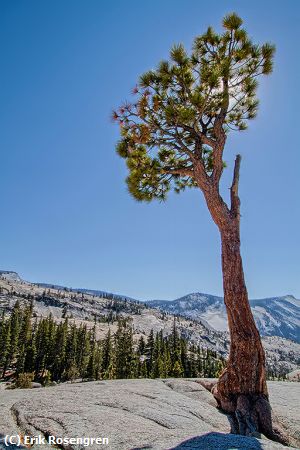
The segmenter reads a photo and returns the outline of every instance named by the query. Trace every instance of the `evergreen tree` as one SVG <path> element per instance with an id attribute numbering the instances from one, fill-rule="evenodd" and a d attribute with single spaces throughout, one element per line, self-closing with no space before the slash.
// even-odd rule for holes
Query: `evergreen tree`
<path id="1" fill-rule="evenodd" d="M 118 323 L 118 328 L 115 337 L 115 343 L 116 365 L 116 378 L 127 378 L 131 377 L 132 367 L 133 350 L 132 329 L 128 325 L 126 320 L 120 320 Z"/>
<path id="2" fill-rule="evenodd" d="M 43 372 L 46 368 L 46 365 L 49 354 L 48 355 L 49 349 L 49 327 L 51 318 L 44 318 L 46 319 L 41 319 L 37 326 L 36 336 L 35 341 L 36 349 L 35 368 L 35 372 L 38 376 L 42 376 Z"/>
<path id="3" fill-rule="evenodd" d="M 164 378 L 171 376 L 172 372 L 172 362 L 169 347 L 168 342 L 166 342 L 163 348 L 164 349 L 163 354 L 163 361 L 161 365 L 160 366 L 160 375 Z"/>
<path id="4" fill-rule="evenodd" d="M 0 324 L 0 376 L 7 372 L 10 367 L 20 381 L 19 386 L 28 383 L 30 376 L 46 385 L 52 380 L 59 381 L 73 380 L 77 377 L 98 379 L 103 378 L 113 379 L 122 378 L 150 377 L 154 378 L 165 377 L 198 376 L 197 367 L 197 354 L 201 361 L 205 361 L 201 372 L 203 376 L 216 376 L 224 366 L 224 361 L 217 356 L 216 352 L 202 350 L 193 346 L 189 346 L 187 341 L 178 333 L 175 320 L 171 335 L 164 337 L 162 330 L 156 334 L 151 330 L 146 343 L 142 336 L 135 345 L 133 341 L 133 331 L 131 323 L 126 319 L 119 319 L 117 332 L 112 337 L 110 329 L 104 340 L 97 340 L 96 333 L 96 321 L 92 330 L 88 331 L 86 325 L 77 326 L 66 318 L 64 322 L 56 323 L 51 314 L 47 317 L 33 320 L 33 309 L 31 305 L 22 309 L 17 305 L 14 314 L 9 317 L 2 316 L 2 320 Z M 14 351 L 11 350 L 12 334 L 12 323 L 14 330 L 19 329 L 19 339 L 14 341 Z M 283 378 L 283 374 L 279 373 L 275 376 Z M 190 369 L 194 365 L 194 372 Z"/>
<path id="5" fill-rule="evenodd" d="M 158 333 L 156 333 L 155 339 L 153 347 L 152 358 L 152 369 L 150 374 L 152 379 L 153 378 L 159 378 L 160 374 L 160 370 L 161 350 L 161 345 L 160 338 Z"/>
<path id="6" fill-rule="evenodd" d="M 103 378 L 109 378 L 109 373 L 114 371 L 110 370 L 112 369 L 108 370 L 111 364 L 113 350 L 112 347 L 112 342 L 111 333 L 110 329 L 109 329 L 103 344 L 102 361 L 102 370 Z"/>
<path id="7" fill-rule="evenodd" d="M 138 351 L 140 355 L 144 355 L 145 353 L 145 347 L 146 347 L 144 338 L 145 337 L 141 336 L 138 343 Z"/>
<path id="8" fill-rule="evenodd" d="M 176 319 L 174 316 L 172 333 L 170 339 L 170 343 L 171 361 L 172 367 L 174 367 L 176 362 L 180 362 L 180 343 L 179 336 L 176 325 Z"/>
<path id="9" fill-rule="evenodd" d="M 64 367 L 67 372 L 71 367 L 74 368 L 78 368 L 79 366 L 79 359 L 81 355 L 79 351 L 79 341 L 78 343 L 80 330 L 78 330 L 75 324 L 76 323 L 72 323 L 69 328 L 67 335 L 66 344 L 65 354 Z"/>
<path id="10" fill-rule="evenodd" d="M 147 362 L 146 359 L 145 355 L 140 355 L 139 358 L 138 372 L 138 376 L 141 378 L 147 378 L 148 376 Z"/>
<path id="11" fill-rule="evenodd" d="M 32 331 L 28 345 L 25 350 L 24 372 L 25 373 L 32 373 L 34 372 L 36 357 L 36 335 L 37 323 L 35 322 L 32 328 Z"/>
<path id="12" fill-rule="evenodd" d="M 151 330 L 147 340 L 146 348 L 147 364 L 147 368 L 148 374 L 151 374 L 152 367 L 153 361 L 154 342 L 154 332 L 152 328 Z"/>
<path id="13" fill-rule="evenodd" d="M 12 322 L 8 321 L 2 326 L 2 333 L 1 340 L 2 344 L 1 347 L 0 364 L 2 368 L 2 377 L 4 377 L 7 369 L 11 360 L 11 323 Z"/>
<path id="14" fill-rule="evenodd" d="M 21 323 L 21 312 L 19 300 L 17 300 L 13 308 L 10 320 L 10 332 L 11 334 L 10 343 L 9 362 L 13 361 L 17 354 L 18 348 L 19 338 Z"/>
<path id="15" fill-rule="evenodd" d="M 183 373 L 183 369 L 180 361 L 178 360 L 176 360 L 173 366 L 172 373 L 174 377 L 182 377 Z"/>
<path id="16" fill-rule="evenodd" d="M 112 352 L 109 361 L 109 365 L 105 374 L 105 378 L 107 378 L 111 380 L 116 378 L 116 354 L 113 350 Z"/>
<path id="17" fill-rule="evenodd" d="M 57 353 L 52 365 L 52 373 L 54 381 L 59 381 L 62 377 L 63 372 L 65 367 L 66 353 L 67 340 L 68 332 L 68 319 L 65 319 L 65 321 L 59 324 L 56 330 L 55 339 L 55 346 L 57 350 Z"/>
<path id="18" fill-rule="evenodd" d="M 94 326 L 90 336 L 90 353 L 86 371 L 86 377 L 89 378 L 97 378 L 97 370 L 100 370 L 100 368 L 97 369 L 97 352 L 98 348 L 96 340 L 96 326 L 94 323 Z"/>
<path id="19" fill-rule="evenodd" d="M 96 344 L 94 360 L 94 376 L 96 380 L 99 380 L 101 378 L 102 364 L 102 349 L 101 344 L 102 343 L 98 342 Z"/>
<path id="20" fill-rule="evenodd" d="M 180 364 L 182 368 L 183 374 L 183 376 L 187 377 L 191 377 L 190 369 L 190 365 L 188 360 L 187 349 L 187 343 L 184 339 L 180 338 Z"/>
<path id="21" fill-rule="evenodd" d="M 222 248 L 222 264 L 224 295 L 231 338 L 231 348 L 228 364 L 213 391 L 221 407 L 230 413 L 236 410 L 239 396 L 248 398 L 248 410 L 239 422 L 239 430 L 242 435 L 257 430 L 274 437 L 265 376 L 265 355 L 249 304 L 240 250 L 240 202 L 238 190 L 241 155 L 236 156 L 230 192 L 230 203 L 226 203 L 220 192 L 220 182 L 225 167 L 224 152 L 228 134 L 233 130 L 246 130 L 248 121 L 256 117 L 258 109 L 257 89 L 259 76 L 271 74 L 274 51 L 274 46 L 267 43 L 259 45 L 253 43 L 242 26 L 243 20 L 233 12 L 223 18 L 223 32 L 218 34 L 210 26 L 205 33 L 195 38 L 192 52 L 189 54 L 181 44 L 172 47 L 169 60 L 160 62 L 157 68 L 142 75 L 134 92 L 136 97 L 132 103 L 126 103 L 113 113 L 113 119 L 117 121 L 121 130 L 121 138 L 116 149 L 119 155 L 126 160 L 129 172 L 127 183 L 129 191 L 138 201 L 165 200 L 171 188 L 179 193 L 187 188 L 197 188 L 202 191 L 210 214 L 220 233 Z M 251 412 L 254 407 L 262 416 L 268 410 L 268 420 L 260 421 L 260 425 L 251 419 Z M 173 349 L 170 356 L 176 356 Z"/>
<path id="22" fill-rule="evenodd" d="M 81 377 L 84 378 L 87 368 L 89 360 L 90 350 L 90 334 L 87 329 L 86 325 L 80 327 L 78 335 L 78 347 L 77 356 L 78 354 L 77 362 L 77 366 Z"/>
<path id="23" fill-rule="evenodd" d="M 19 348 L 19 354 L 17 366 L 17 373 L 24 373 L 25 369 L 26 352 L 30 344 L 32 337 L 32 324 L 31 326 L 32 310 L 30 305 L 29 307 L 25 308 L 24 313 L 23 311 L 20 331 Z"/>

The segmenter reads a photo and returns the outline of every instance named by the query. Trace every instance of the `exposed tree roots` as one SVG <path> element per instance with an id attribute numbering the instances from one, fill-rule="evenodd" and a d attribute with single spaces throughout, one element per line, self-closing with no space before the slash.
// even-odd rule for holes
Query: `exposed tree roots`
<path id="1" fill-rule="evenodd" d="M 228 414 L 231 426 L 231 433 L 260 438 L 262 434 L 269 439 L 285 445 L 291 444 L 289 438 L 273 416 L 271 407 L 268 398 L 263 394 L 237 394 L 226 397 L 222 396 L 218 390 L 218 382 L 212 383 L 201 379 L 201 384 L 213 394 L 217 402 L 219 408 L 223 411 Z"/>

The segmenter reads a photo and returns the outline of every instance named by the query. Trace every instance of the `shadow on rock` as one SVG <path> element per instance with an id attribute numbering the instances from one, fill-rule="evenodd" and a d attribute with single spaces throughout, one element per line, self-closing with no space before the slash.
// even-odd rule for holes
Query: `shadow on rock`
<path id="1" fill-rule="evenodd" d="M 7 446 L 5 443 L 5 435 L 4 435 L 0 433 L 0 450 L 13 450 L 20 449 L 18 450 L 26 449 L 26 447 L 21 444 L 20 446 L 13 444 L 9 444 L 9 442 Z"/>
<path id="2" fill-rule="evenodd" d="M 130 449 L 132 450 L 151 450 L 153 447 L 151 445 L 147 445 L 146 446 L 135 448 Z"/>
<path id="3" fill-rule="evenodd" d="M 237 435 L 212 432 L 198 437 L 191 438 L 170 449 L 171 450 L 190 450 L 195 449 L 202 450 L 261 450 L 262 448 L 261 443 L 255 438 Z"/>

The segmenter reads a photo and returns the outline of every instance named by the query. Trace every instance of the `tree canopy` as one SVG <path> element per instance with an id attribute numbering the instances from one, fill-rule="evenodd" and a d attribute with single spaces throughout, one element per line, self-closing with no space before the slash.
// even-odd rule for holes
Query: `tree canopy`
<path id="1" fill-rule="evenodd" d="M 269 42 L 259 45 L 252 42 L 242 25 L 243 21 L 237 14 L 231 13 L 223 18 L 223 32 L 219 35 L 210 26 L 205 33 L 195 38 L 192 50 L 189 54 L 182 44 L 174 45 L 170 52 L 170 58 L 159 63 L 158 67 L 143 74 L 133 92 L 135 98 L 132 103 L 125 103 L 113 113 L 113 119 L 119 123 L 121 131 L 121 138 L 117 145 L 117 153 L 126 160 L 129 171 L 127 182 L 129 192 L 139 201 L 150 201 L 155 198 L 165 201 L 168 191 L 173 189 L 178 193 L 188 187 L 200 186 L 195 172 L 201 173 L 202 183 L 219 183 L 225 163 L 223 157 L 224 148 L 227 134 L 232 130 L 246 130 L 248 121 L 256 116 L 259 102 L 256 96 L 259 75 L 271 74 L 273 57 L 275 49 Z"/>

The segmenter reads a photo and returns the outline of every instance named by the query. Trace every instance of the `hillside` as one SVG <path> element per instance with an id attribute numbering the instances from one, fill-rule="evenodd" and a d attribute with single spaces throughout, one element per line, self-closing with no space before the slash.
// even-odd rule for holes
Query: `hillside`
<path id="1" fill-rule="evenodd" d="M 163 330 L 164 335 L 169 335 L 172 331 L 174 320 L 174 315 L 159 310 L 144 303 L 125 297 L 99 291 L 92 291 L 85 289 L 71 289 L 66 287 L 32 283 L 22 280 L 18 274 L 3 270 L 0 274 L 0 311 L 3 310 L 5 314 L 9 314 L 17 300 L 22 304 L 27 304 L 33 300 L 34 314 L 37 318 L 48 316 L 49 312 L 58 323 L 68 317 L 77 324 L 83 323 L 92 328 L 96 320 L 96 330 L 98 338 L 103 338 L 109 329 L 114 333 L 117 328 L 117 319 L 121 317 L 130 319 L 133 327 L 133 334 L 136 341 L 142 336 L 147 337 L 152 329 L 155 333 Z M 201 321 L 178 316 L 176 320 L 176 325 L 180 334 L 187 338 L 190 343 L 194 343 L 204 348 L 215 351 L 220 355 L 226 357 L 229 349 L 229 336 L 227 332 L 214 330 L 200 317 Z M 300 344 L 275 336 L 263 338 L 263 343 L 267 353 L 268 366 L 270 370 L 274 369 L 278 372 L 286 373 L 298 369 L 300 361 Z M 174 311 L 175 314 L 183 313 Z"/>
<path id="2" fill-rule="evenodd" d="M 77 324 L 86 323 L 88 327 L 92 327 L 96 318 L 97 336 L 102 338 L 110 328 L 113 333 L 117 327 L 117 318 L 131 318 L 135 338 L 138 339 L 141 335 L 148 336 L 152 328 L 155 333 L 161 330 L 167 335 L 171 333 L 174 321 L 174 316 L 160 311 L 147 305 L 127 297 L 102 292 L 94 291 L 71 289 L 66 287 L 32 283 L 22 280 L 17 274 L 13 274 L 0 272 L 0 309 L 9 314 L 17 300 L 23 305 L 33 301 L 35 317 L 45 317 L 51 314 L 58 322 L 68 317 Z M 202 323 L 180 317 L 177 321 L 177 330 L 191 341 L 209 349 L 216 350 L 221 354 L 226 354 L 228 343 L 224 342 L 224 334 L 207 329 Z"/>

